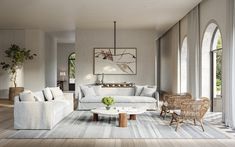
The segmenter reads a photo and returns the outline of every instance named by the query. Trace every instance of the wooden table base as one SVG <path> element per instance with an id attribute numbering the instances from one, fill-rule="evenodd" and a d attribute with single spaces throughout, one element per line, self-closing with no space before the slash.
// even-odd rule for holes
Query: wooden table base
<path id="1" fill-rule="evenodd" d="M 136 114 L 131 114 L 129 119 L 132 120 L 136 120 Z"/>
<path id="2" fill-rule="evenodd" d="M 127 114 L 125 113 L 119 113 L 119 127 L 127 127 Z M 94 113 L 93 114 L 93 121 L 99 121 L 99 117 L 98 114 Z M 131 114 L 129 119 L 132 120 L 136 120 L 136 114 Z"/>
<path id="3" fill-rule="evenodd" d="M 119 113 L 119 127 L 127 127 L 127 114 L 125 113 Z"/>
<path id="4" fill-rule="evenodd" d="M 93 114 L 93 121 L 98 121 L 98 114 L 94 113 Z"/>

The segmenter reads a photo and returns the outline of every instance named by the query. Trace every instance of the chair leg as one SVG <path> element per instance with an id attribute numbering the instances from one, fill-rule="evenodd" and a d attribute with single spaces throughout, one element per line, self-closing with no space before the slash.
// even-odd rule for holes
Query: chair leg
<path id="1" fill-rule="evenodd" d="M 165 110 L 163 118 L 165 119 L 166 117 L 167 112 Z"/>
<path id="2" fill-rule="evenodd" d="M 174 121 L 177 122 L 177 115 L 174 113 L 172 113 L 171 122 L 170 120 L 170 124 L 171 126 Z"/>
<path id="3" fill-rule="evenodd" d="M 205 130 L 204 129 L 202 118 L 200 121 L 200 124 L 204 133 Z"/>
<path id="4" fill-rule="evenodd" d="M 175 130 L 177 132 L 179 125 L 179 124 L 180 123 L 178 119 L 177 122 Z"/>
<path id="5" fill-rule="evenodd" d="M 196 119 L 194 119 L 194 126 L 196 126 Z"/>
<path id="6" fill-rule="evenodd" d="M 172 116 L 171 120 L 169 125 L 171 126 L 174 120 L 174 117 Z"/>
<path id="7" fill-rule="evenodd" d="M 160 118 L 162 116 L 163 110 L 161 110 L 160 114 Z"/>

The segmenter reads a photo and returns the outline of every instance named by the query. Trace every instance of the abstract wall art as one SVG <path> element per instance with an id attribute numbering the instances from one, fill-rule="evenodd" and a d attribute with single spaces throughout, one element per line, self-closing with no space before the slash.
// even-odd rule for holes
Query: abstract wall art
<path id="1" fill-rule="evenodd" d="M 94 74 L 103 74 L 101 73 L 113 75 L 115 74 L 128 75 L 135 75 L 137 72 L 137 49 L 135 48 L 115 48 L 117 49 L 111 48 L 94 48 L 94 59 L 93 57 L 94 66 L 93 68 Z"/>

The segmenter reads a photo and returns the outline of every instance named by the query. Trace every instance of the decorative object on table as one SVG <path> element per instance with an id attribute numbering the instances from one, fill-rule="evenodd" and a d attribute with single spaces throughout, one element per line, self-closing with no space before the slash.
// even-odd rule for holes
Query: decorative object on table
<path id="1" fill-rule="evenodd" d="M 10 79 L 13 83 L 14 87 L 10 87 L 9 90 L 9 100 L 12 100 L 13 102 L 14 97 L 24 90 L 24 88 L 22 87 L 17 87 L 17 81 L 16 83 L 17 75 L 17 70 L 22 68 L 25 61 L 30 60 L 31 60 L 36 56 L 37 56 L 36 54 L 32 54 L 31 51 L 24 48 L 20 48 L 18 45 L 14 44 L 12 44 L 6 51 L 5 49 L 5 53 L 7 61 L 3 62 L 1 62 L 2 69 L 3 69 L 9 72 L 10 76 Z"/>
<path id="2" fill-rule="evenodd" d="M 104 73 L 100 74 L 98 74 L 96 75 L 96 79 L 95 84 L 98 85 L 102 85 L 104 82 L 103 83 L 104 79 Z"/>
<path id="3" fill-rule="evenodd" d="M 137 72 L 137 65 L 136 67 L 137 61 L 137 49 L 132 47 L 133 48 L 117 48 L 116 45 L 116 21 L 114 21 L 114 47 L 112 48 L 109 47 L 105 48 L 94 48 L 94 52 L 93 65 L 94 65 L 93 69 L 93 73 L 96 74 L 100 74 L 100 73 L 113 75 L 114 74 L 135 75 Z"/>
<path id="4" fill-rule="evenodd" d="M 106 109 L 109 110 L 111 105 L 115 104 L 113 103 L 115 102 L 113 97 L 107 96 L 102 98 L 102 103 L 106 105 Z"/>

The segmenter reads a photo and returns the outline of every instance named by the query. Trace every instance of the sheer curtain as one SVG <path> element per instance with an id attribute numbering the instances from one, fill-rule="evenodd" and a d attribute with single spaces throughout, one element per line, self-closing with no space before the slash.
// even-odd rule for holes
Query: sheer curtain
<path id="1" fill-rule="evenodd" d="M 232 127 L 230 128 L 235 128 L 235 18 L 235 5 L 234 0 L 227 0 L 227 27 L 226 25 L 227 31 L 226 35 L 227 34 L 226 38 L 225 48 L 223 51 L 223 77 L 222 75 L 223 81 L 222 89 L 223 103 L 223 120 L 227 126 Z"/>
<path id="2" fill-rule="evenodd" d="M 199 97 L 199 9 L 197 5 L 188 15 L 188 56 L 189 60 L 188 69 L 188 86 L 188 90 L 192 95 L 194 98 L 198 99 Z"/>

